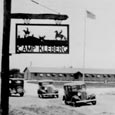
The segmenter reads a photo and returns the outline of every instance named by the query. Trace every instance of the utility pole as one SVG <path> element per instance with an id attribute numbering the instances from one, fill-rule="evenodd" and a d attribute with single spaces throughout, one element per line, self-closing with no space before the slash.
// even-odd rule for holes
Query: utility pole
<path id="1" fill-rule="evenodd" d="M 11 0 L 4 0 L 4 10 L 3 17 L 4 17 L 3 21 L 4 19 L 3 24 L 3 38 L 2 45 L 3 43 L 2 48 L 2 58 L 1 73 L 1 103 L 2 115 L 8 115 L 9 111 L 9 51 L 10 35 L 10 31 L 11 19 L 10 14 L 11 16 Z"/>

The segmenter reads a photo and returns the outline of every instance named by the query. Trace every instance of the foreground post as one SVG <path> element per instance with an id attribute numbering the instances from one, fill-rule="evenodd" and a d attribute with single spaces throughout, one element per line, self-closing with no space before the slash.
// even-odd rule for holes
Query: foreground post
<path id="1" fill-rule="evenodd" d="M 3 43 L 2 50 L 2 61 L 1 65 L 2 63 L 1 68 L 1 103 L 2 115 L 8 115 L 9 107 L 9 85 L 8 87 L 9 83 L 9 49 L 10 33 L 10 22 L 11 18 L 10 20 L 11 6 L 11 0 L 4 0 L 4 15 L 3 30 L 3 38 L 2 45 Z"/>

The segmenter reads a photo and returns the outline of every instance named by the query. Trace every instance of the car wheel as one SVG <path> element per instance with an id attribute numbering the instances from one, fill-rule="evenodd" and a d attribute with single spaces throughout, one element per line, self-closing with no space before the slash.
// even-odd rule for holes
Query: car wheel
<path id="1" fill-rule="evenodd" d="M 59 95 L 56 95 L 57 98 L 59 98 Z"/>
<path id="2" fill-rule="evenodd" d="M 68 104 L 68 102 L 66 100 L 64 101 L 67 106 Z"/>
<path id="3" fill-rule="evenodd" d="M 21 93 L 20 94 L 21 97 L 25 95 L 24 94 L 23 92 Z"/>
<path id="4" fill-rule="evenodd" d="M 75 108 L 76 104 L 76 101 L 74 97 L 73 97 L 71 101 L 72 102 L 72 106 L 74 106 Z"/>
<path id="5" fill-rule="evenodd" d="M 44 98 L 43 94 L 42 96 L 41 94 L 41 98 Z"/>
<path id="6" fill-rule="evenodd" d="M 41 96 L 42 95 L 38 94 L 38 97 L 41 98 Z"/>
<path id="7" fill-rule="evenodd" d="M 95 105 L 96 105 L 96 101 L 92 101 L 92 104 Z"/>
<path id="8" fill-rule="evenodd" d="M 81 105 L 78 103 L 77 102 L 75 106 L 78 107 Z"/>
<path id="9" fill-rule="evenodd" d="M 72 102 L 72 106 L 76 107 L 76 102 Z"/>

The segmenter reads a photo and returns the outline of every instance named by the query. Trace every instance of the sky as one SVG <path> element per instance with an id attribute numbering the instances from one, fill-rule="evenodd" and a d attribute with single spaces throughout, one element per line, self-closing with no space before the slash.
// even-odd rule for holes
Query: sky
<path id="1" fill-rule="evenodd" d="M 11 19 L 10 43 L 10 53 L 12 53 L 12 56 L 10 56 L 10 68 L 18 68 L 22 71 L 23 71 L 25 67 L 31 66 L 46 67 L 69 67 L 82 68 L 84 64 L 86 68 L 110 69 L 115 69 L 115 15 L 114 10 L 115 12 L 115 6 L 114 8 L 115 1 L 113 0 L 56 0 L 36 0 L 36 2 L 39 2 L 39 5 L 34 3 L 30 0 L 12 0 L 12 13 L 59 13 L 68 15 L 69 17 L 67 20 L 62 22 L 62 24 L 69 24 L 70 31 L 69 32 L 69 44 L 70 50 L 69 54 L 16 54 L 15 51 L 15 42 L 16 38 L 15 37 L 15 24 L 18 23 L 24 23 L 24 20 L 20 19 Z M 1 0 L 0 3 L 0 36 L 0 59 L 1 61 L 2 49 L 2 40 L 3 18 L 3 0 Z M 55 24 L 55 21 L 49 20 L 30 20 L 30 23 L 44 24 L 47 23 L 51 24 Z M 96 19 L 93 19 L 87 18 L 86 14 L 86 10 L 90 11 L 91 12 L 96 15 Z M 51 9 L 53 10 L 48 10 Z"/>

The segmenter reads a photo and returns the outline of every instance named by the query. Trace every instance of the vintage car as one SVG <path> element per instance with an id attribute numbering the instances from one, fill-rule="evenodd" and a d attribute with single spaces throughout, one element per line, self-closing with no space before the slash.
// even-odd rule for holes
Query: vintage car
<path id="1" fill-rule="evenodd" d="M 96 95 L 95 94 L 91 94 L 89 95 L 86 90 L 86 86 L 85 82 L 81 81 L 75 81 L 73 82 L 64 84 L 64 91 L 63 102 L 64 100 L 65 104 L 69 104 L 75 106 L 79 106 L 81 104 L 86 103 L 84 104 L 88 103 L 92 103 L 94 106 L 96 103 Z"/>
<path id="2" fill-rule="evenodd" d="M 59 97 L 58 90 L 54 87 L 53 83 L 55 82 L 52 80 L 39 80 L 38 83 L 39 87 L 37 91 L 38 95 L 39 98 L 48 97 L 57 97 L 58 98 Z"/>
<path id="3" fill-rule="evenodd" d="M 13 94 L 19 94 L 20 96 L 24 96 L 24 80 L 21 78 L 9 78 L 9 96 L 11 96 Z"/>

